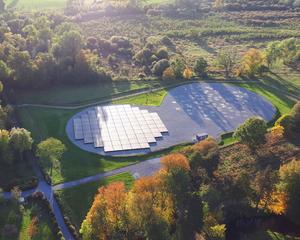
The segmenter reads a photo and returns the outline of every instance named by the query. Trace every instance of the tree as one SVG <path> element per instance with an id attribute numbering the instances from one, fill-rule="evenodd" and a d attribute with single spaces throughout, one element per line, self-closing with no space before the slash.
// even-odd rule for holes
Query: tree
<path id="1" fill-rule="evenodd" d="M 164 187 L 166 192 L 170 194 L 174 205 L 174 213 L 176 216 L 176 235 L 178 239 L 183 239 L 184 236 L 190 239 L 194 237 L 195 233 L 200 231 L 202 224 L 202 202 L 198 195 L 194 194 L 191 189 L 191 179 L 189 174 L 190 168 L 187 158 L 181 154 L 171 154 L 166 156 L 161 159 L 162 166 L 162 178 Z"/>
<path id="2" fill-rule="evenodd" d="M 240 67 L 240 71 L 242 75 L 245 75 L 249 77 L 253 77 L 257 74 L 259 74 L 261 73 L 266 62 L 266 58 L 264 54 L 259 50 L 254 48 L 250 48 L 244 55 L 241 62 Z"/>
<path id="3" fill-rule="evenodd" d="M 2 81 L 7 80 L 10 75 L 11 71 L 11 70 L 4 61 L 0 60 L 0 80 Z"/>
<path id="4" fill-rule="evenodd" d="M 127 231 L 127 212 L 126 208 L 127 196 L 124 183 L 120 182 L 116 182 L 108 185 L 108 186 L 99 188 L 98 193 L 95 197 L 93 204 L 81 226 L 80 232 L 82 235 L 84 240 L 95 239 L 122 239 L 126 238 Z"/>
<path id="5" fill-rule="evenodd" d="M 207 70 L 208 64 L 206 60 L 202 57 L 201 57 L 199 58 L 198 58 L 196 62 L 194 67 L 194 71 L 197 75 L 202 76 L 206 76 L 207 74 Z"/>
<path id="6" fill-rule="evenodd" d="M 1 163 L 10 164 L 12 163 L 14 158 L 13 159 L 13 154 L 9 141 L 9 133 L 8 131 L 3 129 L 2 131 L 0 128 L 0 161 Z"/>
<path id="7" fill-rule="evenodd" d="M 163 73 L 170 65 L 169 61 L 165 59 L 162 59 L 155 63 L 153 67 L 152 68 L 152 73 L 157 76 L 161 77 Z"/>
<path id="8" fill-rule="evenodd" d="M 15 151 L 16 150 L 19 154 L 20 159 L 22 162 L 23 158 L 23 152 L 27 150 L 31 150 L 33 140 L 31 137 L 31 133 L 25 129 L 23 128 L 12 128 L 12 130 L 10 132 L 10 136 L 9 141 Z"/>
<path id="9" fill-rule="evenodd" d="M 298 224 L 300 223 L 299 217 L 300 215 L 299 203 L 300 201 L 300 161 L 294 160 L 288 163 L 281 166 L 279 170 L 280 182 L 279 188 L 284 192 L 285 192 L 287 197 L 286 206 L 286 216 L 294 222 Z"/>
<path id="10" fill-rule="evenodd" d="M 193 73 L 191 69 L 187 67 L 186 67 L 183 72 L 183 77 L 188 80 L 193 76 Z"/>
<path id="11" fill-rule="evenodd" d="M 173 62 L 172 60 L 171 67 L 172 68 L 175 78 L 179 78 L 178 79 L 183 77 L 183 73 L 185 68 L 186 68 L 185 63 L 182 58 L 176 58 Z"/>
<path id="12" fill-rule="evenodd" d="M 265 135 L 267 131 L 267 126 L 264 120 L 260 118 L 256 117 L 252 117 L 247 120 L 241 125 L 237 128 L 234 134 L 234 137 L 238 139 L 243 143 L 247 144 L 250 148 L 254 149 L 265 141 Z"/>
<path id="13" fill-rule="evenodd" d="M 300 101 L 298 101 L 293 107 L 290 112 L 290 114 L 292 117 L 295 125 L 295 129 L 297 133 L 300 133 Z"/>
<path id="14" fill-rule="evenodd" d="M 41 160 L 47 164 L 50 164 L 50 176 L 52 176 L 52 171 L 54 166 L 58 166 L 60 162 L 62 156 L 66 149 L 65 145 L 59 140 L 54 138 L 49 138 L 37 144 L 37 149 L 36 154 Z"/>
<path id="15" fill-rule="evenodd" d="M 236 54 L 232 51 L 228 50 L 224 50 L 219 53 L 217 57 L 217 62 L 220 68 L 221 67 L 225 72 L 225 77 L 228 78 L 229 78 L 230 74 L 232 73 L 234 68 L 236 64 Z"/>
<path id="16" fill-rule="evenodd" d="M 295 121 L 292 115 L 288 114 L 284 114 L 275 122 L 275 126 L 282 126 L 284 130 L 284 135 L 287 137 L 292 137 L 294 135 L 294 131 L 295 125 L 296 127 Z"/>
<path id="17" fill-rule="evenodd" d="M 267 46 L 266 51 L 265 49 L 266 59 L 269 67 L 273 65 L 275 62 L 281 58 L 281 54 L 280 45 L 279 47 L 280 42 L 278 41 L 274 41 L 276 42 L 270 42 Z"/>

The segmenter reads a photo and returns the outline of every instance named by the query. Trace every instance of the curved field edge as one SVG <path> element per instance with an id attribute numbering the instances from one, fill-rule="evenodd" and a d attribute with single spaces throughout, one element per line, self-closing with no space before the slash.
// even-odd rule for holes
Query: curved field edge
<path id="1" fill-rule="evenodd" d="M 31 131 L 36 144 L 41 141 L 49 137 L 54 137 L 60 139 L 66 146 L 68 150 L 63 157 L 60 166 L 53 170 L 52 181 L 53 184 L 74 180 L 119 168 L 145 160 L 154 157 L 160 156 L 180 149 L 182 145 L 177 146 L 158 152 L 149 154 L 144 156 L 126 157 L 105 157 L 82 150 L 71 143 L 65 132 L 65 126 L 70 117 L 82 109 L 74 110 L 50 109 L 38 107 L 28 107 L 24 108 L 19 108 L 18 111 L 19 117 L 23 127 Z M 263 96 L 273 104 L 278 110 L 279 115 L 286 113 L 292 108 L 294 102 L 283 94 L 274 90 L 263 84 L 251 83 L 247 84 L 236 84 L 238 85 Z M 163 91 L 158 94 L 154 92 L 151 93 L 151 96 L 146 104 L 160 105 L 167 93 Z M 142 94 L 137 96 L 132 97 L 122 100 L 122 103 L 139 104 L 147 98 L 146 94 Z M 235 142 L 228 133 L 225 138 L 222 138 L 226 145 Z M 43 164 L 42 165 L 44 172 L 49 172 L 50 168 Z"/>

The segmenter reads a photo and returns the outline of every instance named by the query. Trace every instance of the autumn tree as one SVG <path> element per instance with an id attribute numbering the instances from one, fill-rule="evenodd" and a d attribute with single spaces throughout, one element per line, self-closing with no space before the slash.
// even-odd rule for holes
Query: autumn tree
<path id="1" fill-rule="evenodd" d="M 14 150 L 16 150 L 19 154 L 20 160 L 23 160 L 23 152 L 27 150 L 31 150 L 33 142 L 33 140 L 30 132 L 23 128 L 12 128 L 12 130 L 10 132 L 10 136 L 9 141 Z"/>
<path id="2" fill-rule="evenodd" d="M 241 61 L 240 66 L 240 71 L 242 75 L 245 75 L 249 77 L 253 77 L 257 74 L 260 74 L 263 70 L 264 65 L 265 67 L 266 59 L 264 53 L 259 50 L 254 48 L 250 48 L 244 55 Z"/>
<path id="3" fill-rule="evenodd" d="M 191 179 L 189 174 L 190 168 L 187 158 L 181 154 L 171 154 L 166 156 L 161 159 L 162 166 L 162 174 L 164 187 L 166 191 L 170 194 L 173 201 L 174 207 L 174 213 L 177 219 L 176 224 L 176 230 L 175 234 L 180 240 L 184 237 L 190 238 L 194 237 L 195 233 L 200 231 L 202 226 L 202 202 L 199 196 L 193 193 L 191 187 Z"/>
<path id="4" fill-rule="evenodd" d="M 59 166 L 60 161 L 63 154 L 66 150 L 66 148 L 64 144 L 59 140 L 54 138 L 49 138 L 37 144 L 37 149 L 36 154 L 46 165 L 50 164 L 50 176 L 52 176 L 52 172 L 53 168 Z"/>
<path id="5" fill-rule="evenodd" d="M 280 189 L 285 192 L 287 197 L 286 206 L 286 216 L 294 222 L 299 224 L 300 222 L 299 218 L 300 214 L 299 204 L 300 200 L 300 161 L 296 160 L 294 160 L 282 166 L 281 166 L 279 170 L 280 182 Z"/>
<path id="6" fill-rule="evenodd" d="M 84 240 L 97 239 L 126 239 L 129 232 L 128 229 L 128 216 L 126 208 L 127 196 L 124 183 L 119 182 L 115 182 L 108 185 L 108 186 L 99 188 L 98 193 L 95 197 L 93 204 L 81 226 L 80 232 L 82 235 Z"/>
<path id="7" fill-rule="evenodd" d="M 267 131 L 267 127 L 266 123 L 263 119 L 256 117 L 252 117 L 247 120 L 241 125 L 237 128 L 234 134 L 234 137 L 238 139 L 243 143 L 247 144 L 251 149 L 255 149 L 258 145 L 262 144 L 265 140 L 265 135 Z"/>
<path id="8" fill-rule="evenodd" d="M 145 177 L 140 179 L 135 182 L 133 187 L 128 196 L 129 216 L 131 220 L 132 226 L 135 226 L 135 232 L 141 232 L 143 237 L 150 239 L 170 239 L 170 230 L 174 220 L 173 217 L 173 202 L 170 195 L 167 192 L 163 191 L 162 184 L 162 180 L 159 174 L 153 175 L 155 176 Z"/>
<path id="9" fill-rule="evenodd" d="M 192 78 L 191 77 L 193 76 L 193 73 L 191 69 L 187 67 L 186 67 L 183 72 L 183 77 L 188 80 Z"/>

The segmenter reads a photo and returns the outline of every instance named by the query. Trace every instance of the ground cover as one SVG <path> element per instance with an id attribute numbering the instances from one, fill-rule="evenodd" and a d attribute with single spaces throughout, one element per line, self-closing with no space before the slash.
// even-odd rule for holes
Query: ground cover
<path id="1" fill-rule="evenodd" d="M 41 10 L 47 10 L 51 9 L 52 10 L 60 10 L 64 9 L 66 4 L 66 0 L 42 0 L 44 1 L 36 0 L 7 0 L 5 1 L 8 8 L 15 8 L 18 10 L 26 11 Z"/>
<path id="2" fill-rule="evenodd" d="M 32 201 L 28 202 L 30 203 L 24 205 L 24 208 L 22 208 L 17 204 L 10 202 L 6 202 L 0 203 L 0 229 L 2 234 L 3 228 L 6 224 L 12 224 L 15 226 L 16 232 L 15 236 L 11 236 L 9 237 L 0 235 L 0 240 L 6 240 L 8 239 L 13 240 L 17 239 L 24 240 L 34 239 L 32 240 L 47 239 L 52 240 L 56 239 L 53 231 L 53 227 L 52 223 L 48 214 L 44 208 L 38 204 Z M 37 230 L 36 234 L 31 238 L 28 233 L 30 225 L 35 217 L 38 219 Z"/>
<path id="3" fill-rule="evenodd" d="M 119 181 L 123 182 L 127 188 L 131 187 L 134 181 L 133 175 L 125 172 L 117 175 L 111 176 L 96 182 L 92 182 L 71 188 L 56 191 L 55 194 L 62 208 L 64 215 L 67 216 L 76 227 L 78 230 L 81 224 L 90 208 L 98 188 L 102 186 L 106 185 L 110 183 Z"/>
<path id="4" fill-rule="evenodd" d="M 241 240 L 299 240 L 300 238 L 300 237 L 295 237 L 287 235 L 286 235 L 276 232 L 269 230 L 260 230 L 247 234 L 244 235 Z"/>

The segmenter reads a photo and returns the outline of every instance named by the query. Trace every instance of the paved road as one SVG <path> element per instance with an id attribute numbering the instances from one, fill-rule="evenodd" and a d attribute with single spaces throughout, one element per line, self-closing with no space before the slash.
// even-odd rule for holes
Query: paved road
<path id="1" fill-rule="evenodd" d="M 87 183 L 99 180 L 106 177 L 125 172 L 129 172 L 136 178 L 152 175 L 154 172 L 158 171 L 161 166 L 159 158 L 154 158 L 135 164 L 131 165 L 118 169 L 88 177 L 77 180 L 56 185 L 52 186 L 45 182 L 39 169 L 34 164 L 34 168 L 39 178 L 39 182 L 38 186 L 34 189 L 27 190 L 22 192 L 21 196 L 25 198 L 36 192 L 42 192 L 50 204 L 55 216 L 57 222 L 66 240 L 72 240 L 73 238 L 68 228 L 65 223 L 61 210 L 54 195 L 54 191 L 77 186 Z M 4 199 L 11 199 L 11 192 L 4 192 Z"/>

